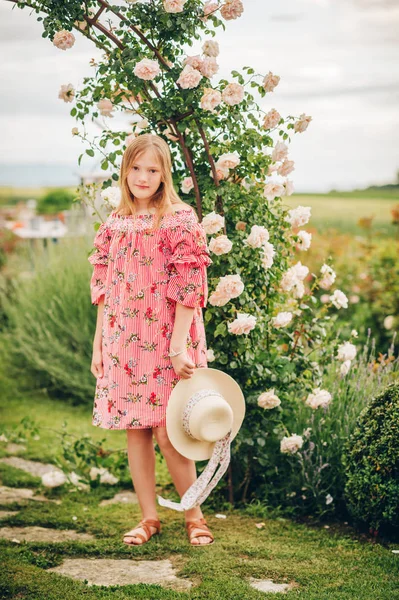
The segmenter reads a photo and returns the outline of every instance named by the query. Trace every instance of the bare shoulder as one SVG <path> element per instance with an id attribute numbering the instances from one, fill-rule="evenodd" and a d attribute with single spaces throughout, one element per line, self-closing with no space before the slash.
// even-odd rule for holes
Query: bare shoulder
<path id="1" fill-rule="evenodd" d="M 179 211 L 184 210 L 188 210 L 193 212 L 194 214 L 193 208 L 189 205 L 185 203 L 176 203 L 178 204 L 173 204 L 171 208 L 168 210 L 167 214 L 174 214 Z"/>

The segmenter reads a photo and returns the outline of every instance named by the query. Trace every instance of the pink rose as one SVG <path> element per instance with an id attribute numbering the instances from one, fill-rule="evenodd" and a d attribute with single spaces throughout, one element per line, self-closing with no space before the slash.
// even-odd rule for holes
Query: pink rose
<path id="1" fill-rule="evenodd" d="M 209 297 L 208 302 L 213 306 L 223 306 L 229 302 L 230 301 L 230 297 L 226 295 L 219 291 L 215 290 Z"/>
<path id="2" fill-rule="evenodd" d="M 151 80 L 155 78 L 160 72 L 160 68 L 158 62 L 150 59 L 144 58 L 136 64 L 134 70 L 134 74 L 139 78 L 145 80 Z"/>
<path id="3" fill-rule="evenodd" d="M 238 104 L 243 100 L 244 96 L 244 87 L 239 84 L 235 83 L 229 83 L 224 89 L 222 93 L 222 98 L 228 105 L 232 106 Z"/>
<path id="4" fill-rule="evenodd" d="M 194 188 L 192 177 L 186 177 L 182 182 L 181 189 L 183 193 L 189 193 L 190 190 Z"/>
<path id="5" fill-rule="evenodd" d="M 188 64 L 183 68 L 183 69 L 177 81 L 177 85 L 178 83 L 182 89 L 191 89 L 197 87 L 199 83 L 202 78 L 202 74 L 197 70 Z"/>
<path id="6" fill-rule="evenodd" d="M 256 317 L 245 313 L 237 313 L 237 318 L 232 322 L 228 324 L 228 332 L 238 335 L 245 334 L 249 334 L 249 332 L 255 328 L 256 324 Z"/>
<path id="7" fill-rule="evenodd" d="M 241 0 L 225 0 L 225 4 L 222 5 L 221 10 L 221 16 L 226 20 L 232 20 L 240 17 L 244 9 L 243 5 Z"/>
<path id="8" fill-rule="evenodd" d="M 218 8 L 218 2 L 213 0 L 208 0 L 205 4 L 203 8 L 204 14 L 205 17 L 209 16 L 211 13 L 215 12 Z"/>
<path id="9" fill-rule="evenodd" d="M 284 160 L 287 156 L 288 152 L 288 148 L 284 142 L 278 141 L 276 144 L 271 156 L 273 162 L 276 162 Z"/>
<path id="10" fill-rule="evenodd" d="M 97 105 L 102 116 L 113 117 L 113 115 L 111 114 L 114 107 L 112 103 L 109 99 L 104 98 L 100 100 L 97 104 Z"/>
<path id="11" fill-rule="evenodd" d="M 272 92 L 274 89 L 278 84 L 280 80 L 280 76 L 275 75 L 274 76 L 270 70 L 269 72 L 264 78 L 262 85 L 266 92 Z"/>
<path id="12" fill-rule="evenodd" d="M 266 198 L 266 199 L 270 201 L 275 199 L 276 197 L 280 197 L 284 195 L 285 191 L 284 185 L 281 184 L 277 182 L 270 182 L 265 185 L 263 194 Z"/>
<path id="13" fill-rule="evenodd" d="M 204 77 L 210 78 L 217 73 L 219 69 L 219 65 L 217 63 L 215 58 L 213 57 L 206 57 L 203 61 L 201 67 L 200 66 L 200 71 Z"/>
<path id="14" fill-rule="evenodd" d="M 61 87 L 58 96 L 58 98 L 64 100 L 64 102 L 72 102 L 75 95 L 75 91 L 73 86 L 70 82 L 69 84 L 63 85 Z"/>
<path id="15" fill-rule="evenodd" d="M 285 159 L 283 163 L 278 167 L 277 172 L 278 174 L 282 176 L 286 176 L 291 173 L 294 169 L 294 161 L 291 161 L 287 159 Z"/>
<path id="16" fill-rule="evenodd" d="M 222 100 L 222 96 L 220 92 L 211 88 L 205 88 L 204 93 L 201 99 L 200 104 L 202 109 L 207 110 L 214 112 L 215 107 L 219 105 Z"/>
<path id="17" fill-rule="evenodd" d="M 299 119 L 294 125 L 294 131 L 297 132 L 304 132 L 307 128 L 312 118 L 311 116 L 306 116 L 305 113 L 302 113 L 299 118 Z"/>
<path id="18" fill-rule="evenodd" d="M 206 40 L 202 47 L 203 52 L 206 56 L 213 57 L 217 57 L 219 54 L 219 45 L 217 41 L 211 40 Z"/>
<path id="19" fill-rule="evenodd" d="M 271 129 L 277 126 L 281 118 L 280 114 L 277 110 L 273 108 L 265 115 L 262 127 L 265 129 Z"/>
<path id="20" fill-rule="evenodd" d="M 171 13 L 178 13 L 183 11 L 184 7 L 184 5 L 187 0 L 164 0 L 164 8 L 166 12 Z"/>
<path id="21" fill-rule="evenodd" d="M 216 176 L 219 181 L 225 179 L 229 176 L 229 169 L 225 167 L 217 166 L 215 163 L 216 175 Z M 210 173 L 211 176 L 213 176 L 212 171 Z"/>
<path id="22" fill-rule="evenodd" d="M 65 30 L 62 30 L 55 33 L 53 40 L 53 44 L 58 48 L 65 51 L 65 50 L 69 49 L 73 46 L 75 42 L 75 38 L 73 34 L 69 31 Z"/>
<path id="23" fill-rule="evenodd" d="M 230 298 L 234 298 L 238 297 L 242 293 L 244 289 L 244 285 L 239 274 L 234 274 L 221 277 L 217 285 L 216 291 Z"/>
<path id="24" fill-rule="evenodd" d="M 218 160 L 216 164 L 216 166 L 222 168 L 222 169 L 229 168 L 227 169 L 235 168 L 240 163 L 240 159 L 238 155 L 234 153 L 226 153 L 222 155 L 221 155 Z"/>
<path id="25" fill-rule="evenodd" d="M 219 236 L 210 240 L 209 245 L 209 250 L 217 255 L 222 255 L 228 253 L 232 248 L 232 243 L 226 235 L 219 235 Z"/>
<path id="26" fill-rule="evenodd" d="M 204 228 L 206 233 L 210 235 L 215 233 L 224 227 L 225 221 L 224 216 L 218 214 L 213 211 L 213 212 L 207 214 L 202 220 L 202 224 Z"/>
<path id="27" fill-rule="evenodd" d="M 202 66 L 203 62 L 203 59 L 199 56 L 201 55 L 196 55 L 192 56 L 188 56 L 183 62 L 184 65 L 189 65 L 195 69 L 200 70 Z"/>

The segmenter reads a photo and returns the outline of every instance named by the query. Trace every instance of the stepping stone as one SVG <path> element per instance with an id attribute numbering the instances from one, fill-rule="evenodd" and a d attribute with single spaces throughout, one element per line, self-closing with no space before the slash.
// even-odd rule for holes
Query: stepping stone
<path id="1" fill-rule="evenodd" d="M 104 500 L 99 503 L 99 506 L 105 506 L 110 504 L 121 503 L 125 503 L 138 504 L 138 499 L 136 493 L 131 491 L 127 491 L 125 492 L 120 492 L 116 494 L 113 498 Z"/>
<path id="2" fill-rule="evenodd" d="M 6 451 L 11 454 L 15 454 L 19 452 L 26 451 L 26 446 L 19 444 L 11 442 L 5 447 L 5 449 Z"/>
<path id="3" fill-rule="evenodd" d="M 252 587 L 257 590 L 267 593 L 285 593 L 292 588 L 297 587 L 293 584 L 278 584 L 269 579 L 264 580 L 260 580 L 252 578 L 250 578 L 249 582 Z"/>
<path id="4" fill-rule="evenodd" d="M 0 519 L 7 518 L 5 517 L 16 515 L 14 514 L 18 514 L 19 511 L 12 511 L 0 510 Z"/>
<path id="5" fill-rule="evenodd" d="M 89 585 L 107 586 L 116 585 L 120 586 L 143 583 L 160 585 L 165 588 L 183 591 L 192 587 L 193 583 L 186 579 L 179 579 L 175 574 L 175 570 L 170 560 L 156 560 L 108 559 L 79 558 L 75 559 L 65 559 L 61 565 L 46 570 L 49 572 L 53 572 L 70 577 L 77 580 L 87 580 Z"/>
<path id="6" fill-rule="evenodd" d="M 52 464 L 48 464 L 42 463 L 38 461 L 32 461 L 20 457 L 12 456 L 10 457 L 0 458 L 0 462 L 8 465 L 22 470 L 29 473 L 34 476 L 41 477 L 46 473 L 54 471 L 62 473 L 61 469 Z"/>
<path id="7" fill-rule="evenodd" d="M 0 504 L 7 504 L 15 502 L 19 502 L 23 500 L 30 500 L 48 502 L 53 502 L 57 504 L 61 504 L 63 500 L 49 499 L 44 496 L 40 495 L 34 496 L 35 490 L 27 488 L 16 488 L 4 486 L 0 486 Z"/>
<path id="8" fill-rule="evenodd" d="M 0 527 L 0 538 L 5 538 L 11 540 L 34 542 L 54 542 L 77 541 L 92 541 L 96 539 L 92 534 L 78 532 L 74 530 L 61 530 L 36 526 L 30 526 L 24 527 Z"/>

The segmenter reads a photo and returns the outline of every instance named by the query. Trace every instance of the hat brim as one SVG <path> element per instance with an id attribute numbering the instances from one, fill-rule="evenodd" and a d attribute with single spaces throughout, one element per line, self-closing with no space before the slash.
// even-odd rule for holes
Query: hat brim
<path id="1" fill-rule="evenodd" d="M 233 412 L 232 439 L 237 435 L 245 415 L 245 398 L 239 385 L 231 376 L 217 369 L 208 368 L 197 368 L 191 378 L 179 380 L 170 395 L 166 412 L 166 426 L 169 439 L 177 451 L 184 456 L 192 460 L 206 460 L 211 457 L 215 443 L 192 439 L 185 432 L 182 425 L 182 417 L 185 406 L 190 396 L 204 388 L 210 388 L 220 392 L 231 407 Z"/>

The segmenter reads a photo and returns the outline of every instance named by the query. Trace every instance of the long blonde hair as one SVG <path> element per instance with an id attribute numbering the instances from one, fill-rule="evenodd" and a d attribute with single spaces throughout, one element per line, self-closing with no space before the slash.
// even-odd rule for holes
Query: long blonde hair
<path id="1" fill-rule="evenodd" d="M 171 170 L 172 166 L 171 156 L 168 144 L 159 136 L 155 134 L 146 133 L 138 136 L 130 143 L 123 154 L 120 172 L 119 184 L 121 189 L 121 200 L 116 211 L 125 215 L 135 215 L 137 211 L 134 200 L 134 194 L 130 191 L 127 180 L 128 174 L 136 159 L 147 150 L 153 150 L 159 162 L 161 170 L 161 182 L 156 192 L 151 198 L 149 202 L 149 208 L 154 207 L 156 211 L 153 225 L 153 229 L 157 229 L 163 216 L 168 213 L 173 205 L 183 203 L 174 188 Z"/>

